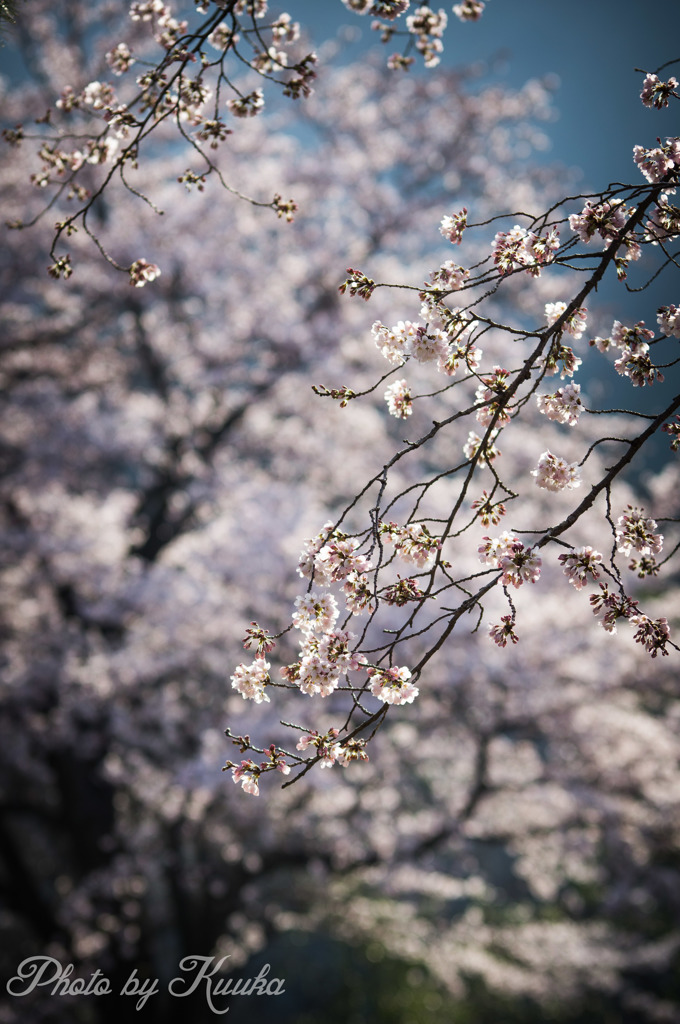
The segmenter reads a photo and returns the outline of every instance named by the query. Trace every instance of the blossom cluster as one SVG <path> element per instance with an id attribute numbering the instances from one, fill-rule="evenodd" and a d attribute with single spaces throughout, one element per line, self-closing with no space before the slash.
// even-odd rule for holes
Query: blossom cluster
<path id="1" fill-rule="evenodd" d="M 664 617 L 654 620 L 639 612 L 638 603 L 625 595 L 612 593 L 606 584 L 599 583 L 600 593 L 589 597 L 593 612 L 600 621 L 604 629 L 611 633 L 617 633 L 617 623 L 619 619 L 626 619 L 637 631 L 634 638 L 637 643 L 641 643 L 654 659 L 660 653 L 664 656 L 669 656 L 666 646 L 670 638 L 670 630 L 667 619 Z"/>
<path id="2" fill-rule="evenodd" d="M 122 75 L 131 67 L 135 60 L 128 46 L 125 42 L 120 42 L 109 51 L 105 55 L 106 62 L 113 73 L 118 76 Z"/>
<path id="3" fill-rule="evenodd" d="M 477 511 L 479 519 L 484 526 L 488 526 L 489 524 L 498 525 L 503 517 L 506 513 L 506 505 L 501 501 L 493 502 L 491 496 L 484 489 L 480 498 L 474 500 L 471 504 L 471 510 Z"/>
<path id="4" fill-rule="evenodd" d="M 393 667 L 386 669 L 372 667 L 368 669 L 368 674 L 371 679 L 371 693 L 384 703 L 395 705 L 411 703 L 419 693 L 419 689 L 411 680 L 411 671 L 405 667 Z"/>
<path id="5" fill-rule="evenodd" d="M 314 580 L 323 586 L 329 586 L 333 583 L 347 578 L 354 573 L 360 575 L 370 570 L 371 562 L 357 551 L 358 543 L 355 538 L 350 538 L 339 531 L 333 529 L 333 524 L 328 522 L 317 536 L 305 542 L 298 564 L 298 574 Z"/>
<path id="6" fill-rule="evenodd" d="M 612 242 L 618 242 L 619 246 L 615 261 L 618 279 L 622 280 L 626 278 L 628 263 L 641 259 L 642 253 L 641 246 L 631 233 L 624 233 L 624 229 L 629 219 L 635 212 L 635 208 L 627 206 L 624 200 L 616 198 L 594 205 L 589 199 L 580 213 L 570 215 L 569 220 L 570 227 L 584 243 L 591 241 L 598 234 L 607 248 Z"/>
<path id="7" fill-rule="evenodd" d="M 643 103 L 646 107 L 660 109 L 668 106 L 669 98 L 673 94 L 678 95 L 674 92 L 678 87 L 678 82 L 676 78 L 672 77 L 665 81 L 660 80 L 656 74 L 648 73 L 645 78 L 640 96 Z"/>
<path id="8" fill-rule="evenodd" d="M 577 463 L 568 464 L 562 457 L 555 455 L 549 451 L 545 451 L 540 455 L 537 468 L 531 472 L 537 486 L 554 492 L 569 489 L 579 488 L 581 482 L 580 468 Z"/>
<path id="9" fill-rule="evenodd" d="M 319 634 L 305 631 L 298 655 L 299 660 L 281 669 L 281 673 L 288 682 L 297 685 L 302 692 L 310 696 L 317 695 L 327 697 L 337 689 L 342 677 L 366 664 L 366 659 L 362 654 L 353 653 L 351 646 L 356 639 L 355 635 L 349 631 L 329 629 Z"/>
<path id="10" fill-rule="evenodd" d="M 147 282 L 151 282 L 160 276 L 161 272 L 160 268 L 144 259 L 137 259 L 129 268 L 130 285 L 136 287 L 143 287 Z"/>
<path id="11" fill-rule="evenodd" d="M 478 21 L 485 7 L 485 0 L 463 0 L 463 2 L 453 5 L 453 11 L 461 21 Z"/>
<path id="12" fill-rule="evenodd" d="M 477 411 L 476 418 L 483 426 L 488 427 L 494 419 L 499 426 L 510 421 L 510 416 L 502 400 L 503 393 L 508 389 L 510 377 L 509 371 L 496 365 L 490 375 L 481 377 L 480 382 L 475 393 L 475 404 L 484 403 Z"/>
<path id="13" fill-rule="evenodd" d="M 390 414 L 398 418 L 405 419 L 412 414 L 412 396 L 406 380 L 402 378 L 392 383 L 385 391 L 385 399 L 387 403 Z"/>
<path id="14" fill-rule="evenodd" d="M 220 22 L 208 36 L 207 40 L 210 46 L 222 53 L 235 46 L 240 42 L 240 36 L 237 31 L 225 22 Z"/>
<path id="15" fill-rule="evenodd" d="M 666 617 L 654 621 L 640 612 L 638 602 L 626 595 L 621 587 L 616 593 L 605 582 L 598 582 L 598 593 L 590 595 L 589 600 L 593 612 L 607 632 L 616 633 L 618 620 L 624 619 L 637 629 L 634 640 L 644 646 L 653 658 L 659 653 L 667 655 L 666 645 L 670 640 L 670 630 Z M 643 557 L 631 561 L 629 568 L 636 571 L 640 578 L 657 574 L 658 568 L 655 557 L 663 548 L 663 536 L 657 532 L 657 523 L 646 515 L 642 508 L 627 505 L 625 512 L 618 518 L 615 531 L 617 551 L 629 557 L 633 550 Z M 580 591 L 590 582 L 599 581 L 603 567 L 603 556 L 590 546 L 582 546 L 559 556 L 564 573 L 575 588 Z"/>
<path id="16" fill-rule="evenodd" d="M 371 329 L 375 342 L 383 357 L 393 364 L 401 365 L 411 357 L 422 363 L 436 363 L 438 371 L 450 376 L 454 374 L 462 362 L 470 370 L 477 369 L 482 353 L 469 339 L 475 321 L 460 315 L 460 311 L 453 309 L 447 318 L 448 324 L 432 319 L 425 325 L 417 321 L 400 321 L 390 329 L 380 321 L 375 321 Z M 436 310 L 425 309 L 426 314 L 437 316 Z M 401 388 L 395 388 L 394 393 L 396 399 Z M 406 381 L 398 382 L 405 390 Z M 393 415 L 405 415 L 394 411 Z"/>
<path id="17" fill-rule="evenodd" d="M 425 66 L 429 68 L 437 66 L 440 62 L 443 49 L 442 37 L 448 22 L 447 14 L 441 7 L 437 13 L 429 7 L 421 6 L 406 18 L 407 29 L 414 36 L 416 49 L 421 53 Z"/>
<path id="18" fill-rule="evenodd" d="M 61 186 L 67 178 L 72 183 L 74 174 L 86 165 L 103 165 L 112 162 L 118 153 L 120 133 L 116 133 L 119 137 L 109 136 L 86 139 L 79 148 L 67 150 L 46 141 L 41 145 L 38 155 L 42 162 L 40 171 L 33 172 L 29 179 L 36 188 L 45 189 L 52 185 Z M 81 186 L 76 187 L 71 185 L 72 197 L 88 198 L 90 191 Z"/>
<path id="19" fill-rule="evenodd" d="M 672 305 L 659 307 L 657 314 L 657 321 L 660 328 L 664 335 L 680 338 L 680 307 Z"/>
<path id="20" fill-rule="evenodd" d="M 489 635 L 498 646 L 503 648 L 506 647 L 509 641 L 516 645 L 520 640 L 514 628 L 515 620 L 513 616 L 509 614 L 501 617 L 501 622 L 497 624 L 491 624 L 488 631 Z"/>
<path id="21" fill-rule="evenodd" d="M 667 138 L 665 144 L 649 149 L 639 145 L 634 146 L 634 160 L 647 181 L 653 184 L 660 182 L 676 167 L 680 167 L 680 137 Z"/>
<path id="22" fill-rule="evenodd" d="M 582 589 L 589 580 L 595 581 L 600 577 L 599 567 L 602 561 L 602 554 L 589 546 L 582 546 L 569 553 L 565 553 L 558 556 L 559 560 L 563 566 L 563 571 L 572 585 L 578 590 Z"/>
<path id="23" fill-rule="evenodd" d="M 608 585 L 601 582 L 599 586 L 599 593 L 593 594 L 589 598 L 593 613 L 599 620 L 604 629 L 611 633 L 617 633 L 617 623 L 619 619 L 628 619 L 639 610 L 636 602 L 623 593 L 617 594 L 610 590 Z"/>
<path id="24" fill-rule="evenodd" d="M 420 570 L 429 571 L 435 564 L 441 545 L 440 539 L 432 535 L 424 523 L 410 523 L 402 527 L 393 522 L 387 523 L 382 522 L 379 527 L 379 533 L 383 541 L 394 544 L 396 552 L 403 561 L 416 565 Z"/>
<path id="25" fill-rule="evenodd" d="M 623 199 L 612 199 L 599 204 L 594 204 L 588 199 L 580 214 L 573 214 L 569 216 L 569 225 L 585 244 L 598 234 L 606 245 L 619 238 L 621 232 L 630 217 L 634 213 L 634 209 L 627 207 Z"/>
<path id="26" fill-rule="evenodd" d="M 264 688 L 270 681 L 269 671 L 270 665 L 262 656 L 258 656 L 251 665 L 239 664 L 231 678 L 232 687 L 245 699 L 250 699 L 258 703 L 269 702 L 270 698 L 266 693 Z"/>
<path id="27" fill-rule="evenodd" d="M 571 311 L 562 325 L 561 330 L 569 334 L 577 340 L 581 338 L 585 329 L 587 320 L 587 309 L 583 307 Z M 545 308 L 546 323 L 550 326 L 554 324 L 561 318 L 568 308 L 566 303 L 561 301 L 546 303 Z"/>
<path id="28" fill-rule="evenodd" d="M 381 597 L 387 604 L 394 605 L 401 607 L 410 601 L 416 601 L 423 597 L 423 593 L 415 579 L 411 578 L 403 578 L 399 577 L 398 582 L 387 587 L 381 593 Z"/>
<path id="29" fill-rule="evenodd" d="M 629 620 L 631 625 L 636 628 L 635 641 L 644 645 L 645 649 L 655 658 L 660 653 L 664 656 L 668 656 L 667 644 L 670 640 L 670 628 L 666 617 L 661 617 L 655 621 L 643 614 L 639 613 L 630 616 Z"/>
<path id="30" fill-rule="evenodd" d="M 229 99 L 227 102 L 227 107 L 232 114 L 238 118 L 246 118 L 255 116 L 264 108 L 264 92 L 260 89 L 256 89 L 248 94 Z"/>
<path id="31" fill-rule="evenodd" d="M 540 577 L 542 561 L 534 548 L 527 548 L 515 535 L 506 530 L 497 538 L 484 537 L 482 543 L 478 548 L 480 562 L 502 571 L 501 579 L 503 584 L 518 588 L 525 582 L 536 583 Z"/>
<path id="32" fill-rule="evenodd" d="M 555 228 L 551 228 L 547 235 L 542 237 L 517 225 L 508 232 L 498 232 L 494 238 L 493 249 L 494 262 L 500 273 L 504 275 L 516 270 L 522 270 L 535 277 L 540 276 L 542 266 L 553 261 L 555 252 L 559 249 L 559 233 Z"/>
<path id="33" fill-rule="evenodd" d="M 258 657 L 263 657 L 268 653 L 275 648 L 276 644 L 273 637 L 255 621 L 251 621 L 250 627 L 246 628 L 246 635 L 243 641 L 243 645 L 245 649 L 249 649 L 255 645 Z"/>
<path id="34" fill-rule="evenodd" d="M 327 523 L 318 535 L 305 543 L 298 565 L 298 573 L 324 587 L 329 587 L 334 583 L 341 583 L 347 609 L 351 615 L 360 615 L 364 612 L 374 610 L 374 597 L 368 574 L 372 567 L 370 560 L 357 551 L 358 542 L 333 529 L 331 523 Z M 312 619 L 330 627 L 337 618 L 337 603 L 332 595 L 313 594 L 298 599 L 295 623 L 299 629 L 303 622 Z"/>
<path id="35" fill-rule="evenodd" d="M 645 230 L 644 239 L 654 245 L 675 239 L 680 233 L 680 210 L 669 201 L 669 192 L 665 191 L 660 194 L 652 211 L 645 223 Z"/>
<path id="36" fill-rule="evenodd" d="M 438 270 L 431 272 L 431 286 L 425 285 L 438 292 L 442 292 L 458 290 L 462 287 L 469 278 L 469 271 L 451 261 L 447 261 L 442 264 Z"/>
<path id="37" fill-rule="evenodd" d="M 346 768 L 354 760 L 368 760 L 369 757 L 365 750 L 366 741 L 361 738 L 354 738 L 338 741 L 339 729 L 331 728 L 325 733 L 321 734 L 315 730 L 311 730 L 301 737 L 295 748 L 303 752 L 311 748 L 315 749 L 321 768 L 327 768 L 337 763 Z"/>
<path id="38" fill-rule="evenodd" d="M 676 414 L 674 422 L 670 421 L 663 424 L 662 429 L 665 433 L 669 434 L 671 438 L 670 445 L 672 451 L 678 451 L 680 448 L 680 415 Z"/>
<path id="39" fill-rule="evenodd" d="M 326 733 L 322 734 L 315 730 L 310 731 L 299 739 L 296 745 L 296 749 L 306 751 L 311 747 L 315 749 L 320 760 L 320 767 L 324 768 L 332 766 L 336 762 L 340 745 L 336 742 L 340 731 L 336 728 L 330 728 Z"/>
<path id="40" fill-rule="evenodd" d="M 351 268 L 347 269 L 348 278 L 340 285 L 338 290 L 343 295 L 347 290 L 351 296 L 357 295 L 367 301 L 369 300 L 375 288 L 375 282 L 366 276 L 362 271 Z"/>
<path id="41" fill-rule="evenodd" d="M 582 363 L 582 359 L 576 356 L 572 348 L 561 343 L 561 334 L 553 340 L 548 352 L 543 361 L 543 365 L 546 376 L 553 376 L 559 372 L 561 379 L 572 377 Z"/>
<path id="42" fill-rule="evenodd" d="M 656 381 L 663 382 L 664 376 L 651 361 L 649 343 L 654 337 L 654 332 L 646 328 L 644 321 L 640 321 L 632 327 L 628 327 L 616 320 L 609 338 L 595 338 L 589 343 L 604 352 L 611 348 L 619 349 L 622 353 L 613 365 L 620 375 L 628 377 L 634 386 L 652 385 Z M 659 316 L 663 320 L 663 313 Z"/>
<path id="43" fill-rule="evenodd" d="M 371 14 L 375 16 L 391 20 L 396 18 L 409 9 L 410 5 L 410 0 L 342 0 L 343 4 L 350 10 L 355 13 L 361 15 Z"/>
<path id="44" fill-rule="evenodd" d="M 296 610 L 292 617 L 292 625 L 306 634 L 322 633 L 333 629 L 339 613 L 337 602 L 334 596 L 328 592 L 320 593 L 312 591 L 295 599 L 295 606 Z"/>
<path id="45" fill-rule="evenodd" d="M 620 375 L 628 377 L 635 387 L 648 385 L 652 385 L 655 381 L 663 382 L 665 378 L 663 374 L 652 362 L 648 352 L 648 346 L 644 342 L 634 349 L 628 347 L 624 348 L 620 357 L 614 364 L 616 370 Z"/>
<path id="46" fill-rule="evenodd" d="M 575 427 L 584 408 L 580 397 L 581 385 L 573 383 L 569 383 L 563 387 L 559 388 L 553 393 L 546 395 L 535 395 L 539 411 L 553 421 Z"/>
<path id="47" fill-rule="evenodd" d="M 339 612 L 337 601 L 331 593 L 312 591 L 296 599 L 292 625 L 304 634 L 298 661 L 281 669 L 285 679 L 309 695 L 329 696 L 338 686 L 342 676 L 357 671 L 368 665 L 366 656 L 353 650 L 354 634 L 335 628 Z M 320 534 L 306 543 L 300 561 L 299 572 L 326 587 L 342 581 L 350 614 L 359 613 L 370 604 L 373 597 L 366 574 L 372 567 L 370 561 L 357 551 L 358 542 L 331 528 L 327 523 Z M 382 533 L 391 539 L 403 559 L 424 568 L 433 565 L 439 548 L 439 541 L 430 535 L 424 524 L 410 524 L 402 528 L 390 523 Z M 411 702 L 418 692 L 412 684 L 405 686 L 411 675 L 407 668 L 384 670 L 371 665 L 367 670 L 373 695 L 388 703 Z"/>
<path id="48" fill-rule="evenodd" d="M 275 770 L 287 776 L 292 768 L 285 760 L 285 755 L 272 744 L 266 752 L 269 756 L 268 761 L 262 761 L 259 765 L 251 759 L 243 759 L 239 766 L 230 761 L 226 762 L 223 770 L 232 769 L 232 781 L 236 784 L 240 783 L 245 792 L 255 796 L 259 795 L 259 779 L 263 772 Z"/>
<path id="49" fill-rule="evenodd" d="M 618 551 L 627 556 L 634 550 L 643 555 L 656 555 L 660 553 L 663 547 L 663 535 L 657 532 L 657 524 L 655 520 L 646 516 L 643 508 L 633 506 L 629 504 L 623 514 L 618 518 L 616 526 L 616 542 Z"/>
<path id="50" fill-rule="evenodd" d="M 468 211 L 465 206 L 461 210 L 452 215 L 446 215 L 442 218 L 440 226 L 440 233 L 453 244 L 461 245 L 463 234 L 467 226 L 467 217 Z"/>

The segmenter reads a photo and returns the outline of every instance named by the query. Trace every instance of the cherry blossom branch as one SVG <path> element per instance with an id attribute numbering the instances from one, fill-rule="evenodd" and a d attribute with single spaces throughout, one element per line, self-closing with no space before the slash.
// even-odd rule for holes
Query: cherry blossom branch
<path id="1" fill-rule="evenodd" d="M 680 235 L 680 219 L 667 207 L 667 191 L 675 186 L 680 162 L 680 140 L 670 139 L 656 150 L 635 149 L 635 160 L 648 182 L 643 186 L 616 185 L 586 200 L 581 213 L 568 216 L 569 227 L 585 245 L 597 234 L 605 244 L 599 254 L 578 251 L 577 237 L 561 244 L 551 215 L 559 206 L 531 222 L 548 233 L 544 236 L 519 227 L 496 233 L 492 254 L 474 265 L 485 268 L 475 277 L 449 260 L 431 274 L 431 286 L 377 283 L 360 270 L 350 269 L 340 291 L 368 301 L 378 288 L 420 295 L 424 322 L 401 321 L 391 329 L 376 320 L 371 331 L 381 354 L 401 372 L 409 363 L 436 363 L 439 371 L 453 376 L 462 364 L 470 372 L 455 385 L 478 382 L 475 400 L 437 417 L 415 441 L 406 441 L 317 537 L 308 541 L 297 571 L 308 580 L 307 593 L 297 599 L 292 625 L 302 633 L 299 661 L 282 669 L 287 682 L 309 696 L 320 694 L 334 708 L 345 689 L 352 693 L 352 705 L 342 728 L 308 734 L 299 743 L 318 748 L 312 763 L 347 763 L 366 757 L 364 747 L 351 747 L 368 726 L 381 727 L 391 705 L 412 703 L 427 664 L 443 649 L 463 615 L 477 611 L 471 633 L 480 630 L 484 599 L 500 584 L 510 612 L 488 631 L 499 647 L 518 642 L 515 626 L 518 612 L 509 590 L 541 577 L 540 551 L 551 542 L 567 548 L 558 560 L 576 590 L 599 580 L 603 571 L 617 590 L 602 581 L 590 598 L 591 609 L 610 633 L 621 618 L 637 628 L 635 639 L 654 657 L 676 650 L 666 619 L 651 620 L 625 592 L 616 556 L 636 551 L 643 557 L 630 563 L 640 577 L 658 572 L 663 539 L 654 520 L 632 504 L 616 519 L 611 486 L 661 427 L 675 437 L 669 419 L 680 406 L 680 394 L 656 414 L 632 413 L 650 421 L 636 438 L 601 436 L 591 439 L 584 457 L 572 464 L 546 450 L 532 474 L 538 487 L 555 492 L 580 486 L 581 468 L 594 462 L 598 448 L 607 441 L 625 445 L 624 455 L 604 469 L 583 500 L 552 527 L 517 532 L 538 535 L 530 548 L 508 530 L 497 538 L 485 537 L 477 551 L 484 570 L 453 572 L 447 549 L 478 521 L 497 523 L 505 512 L 502 502 L 491 503 L 497 487 L 515 501 L 521 490 L 505 483 L 495 468 L 497 438 L 528 410 L 531 398 L 546 417 L 574 428 L 582 412 L 591 412 L 580 398 L 580 385 L 570 383 L 548 396 L 539 393 L 540 384 L 559 370 L 571 380 L 582 361 L 563 341 L 565 335 L 582 338 L 586 323 L 585 301 L 595 292 L 610 267 L 625 281 L 629 263 L 640 259 L 643 245 L 656 244 L 659 224 L 667 237 Z M 547 326 L 536 329 L 506 324 L 484 306 L 497 300 L 509 278 L 537 277 L 551 265 L 588 275 L 569 302 L 546 303 Z M 592 339 L 591 348 L 621 350 L 614 369 L 639 387 L 664 379 L 648 354 L 658 340 L 642 321 L 630 328 L 615 321 L 610 339 Z M 459 422 L 473 415 L 484 425 L 482 436 L 470 432 L 462 461 L 445 458 L 444 466 L 390 491 L 395 468 L 456 431 Z M 606 498 L 605 520 L 614 539 L 608 567 L 593 546 L 576 547 L 559 539 L 590 513 L 602 492 Z M 512 347 L 533 339 L 533 348 L 517 369 L 481 370 L 478 343 L 488 332 L 499 332 Z M 404 379 L 393 382 L 384 393 L 390 414 L 405 421 L 423 401 L 451 402 L 452 384 L 415 394 Z M 231 683 L 245 699 L 268 700 L 269 664 L 261 660 L 239 668 Z M 447 516 L 436 515 L 428 506 L 436 499 L 434 486 L 457 479 L 457 489 Z M 458 246 L 468 225 L 466 209 L 442 220 L 441 233 Z M 680 309 L 661 306 L 656 317 L 663 337 L 680 336 Z M 471 486 L 483 467 L 494 476 L 493 492 L 470 502 Z M 372 490 L 367 527 L 348 534 L 339 528 L 355 516 Z M 402 624 L 384 624 L 379 638 L 380 612 L 394 605 L 404 610 Z M 336 625 L 339 609 L 331 590 L 337 585 L 343 591 L 348 611 L 340 629 Z M 394 578 L 397 557 L 421 570 L 408 579 Z M 340 389 L 314 388 L 346 403 L 357 395 L 345 386 Z M 363 611 L 369 614 L 358 638 L 347 629 Z M 259 770 L 251 764 L 243 768 L 247 785 L 255 785 Z M 450 307 L 460 291 L 472 293 L 467 307 Z M 340 686 L 341 675 L 360 675 L 360 685 Z M 406 513 L 401 525 L 386 519 L 392 511 Z M 410 669 L 397 662 L 401 650 L 409 651 Z M 458 520 L 467 504 L 473 514 L 461 526 Z M 454 603 L 442 604 L 442 596 L 451 590 L 457 595 Z M 627 415 L 626 410 L 600 410 L 598 415 Z M 384 707 L 371 712 L 369 698 L 377 698 Z M 395 371 L 363 391 L 366 396 Z M 439 612 L 430 612 L 431 601 L 438 600 Z M 348 732 L 357 714 L 363 719 Z"/>

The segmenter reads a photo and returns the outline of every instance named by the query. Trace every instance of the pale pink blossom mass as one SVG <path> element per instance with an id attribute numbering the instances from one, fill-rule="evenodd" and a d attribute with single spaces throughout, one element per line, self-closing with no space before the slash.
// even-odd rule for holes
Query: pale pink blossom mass
<path id="1" fill-rule="evenodd" d="M 372 680 L 371 685 L 371 693 L 385 704 L 397 705 L 412 703 L 419 693 L 419 689 L 411 680 L 411 673 L 407 667 L 393 667 L 385 670 L 371 666 L 367 671 Z"/>
<path id="2" fill-rule="evenodd" d="M 587 310 L 584 308 L 579 308 L 569 313 L 562 325 L 562 330 L 569 334 L 577 340 L 581 338 L 585 329 L 587 320 Z M 545 311 L 546 321 L 548 325 L 553 325 L 564 315 L 568 308 L 565 302 L 559 301 L 545 304 Z"/>
<path id="3" fill-rule="evenodd" d="M 386 389 L 384 397 L 391 415 L 397 418 L 406 419 L 411 415 L 413 410 L 411 393 L 405 378 L 394 382 Z"/>
<path id="4" fill-rule="evenodd" d="M 539 458 L 537 468 L 531 471 L 531 475 L 535 477 L 535 484 L 541 488 L 551 491 L 558 491 L 580 487 L 581 481 L 581 472 L 578 463 L 567 463 L 565 459 L 548 451 L 544 451 Z"/>
<path id="5" fill-rule="evenodd" d="M 536 400 L 539 411 L 549 419 L 572 426 L 576 425 L 583 410 L 583 404 L 580 396 L 581 386 L 575 383 L 570 383 L 550 394 L 544 395 L 536 395 Z"/>

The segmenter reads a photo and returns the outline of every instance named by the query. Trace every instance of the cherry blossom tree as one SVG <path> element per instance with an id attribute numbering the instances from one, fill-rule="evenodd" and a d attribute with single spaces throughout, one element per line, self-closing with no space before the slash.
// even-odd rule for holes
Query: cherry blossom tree
<path id="1" fill-rule="evenodd" d="M 567 199 L 553 172 L 518 167 L 511 139 L 537 140 L 551 100 L 540 82 L 512 94 L 458 72 L 400 75 L 405 59 L 324 70 L 301 106 L 245 118 L 237 103 L 258 91 L 237 84 L 219 165 L 201 164 L 193 142 L 207 125 L 194 96 L 212 74 L 233 82 L 223 57 L 210 65 L 166 7 L 133 5 L 132 35 L 117 31 L 118 5 L 50 5 L 28 0 L 32 33 L 23 39 L 37 80 L 5 95 L 8 139 L 0 180 L 6 209 L 27 228 L 9 232 L 1 266 L 9 321 L 1 355 L 5 402 L 3 517 L 9 557 L 3 575 L 8 636 L 3 726 L 2 859 L 15 883 L 7 899 L 8 948 L 75 961 L 82 977 L 99 968 L 121 985 L 133 969 L 168 982 L 183 954 L 229 955 L 236 969 L 282 934 L 326 932 L 427 967 L 449 997 L 503 1015 L 513 999 L 530 1000 L 537 1020 L 603 1005 L 630 1020 L 670 1020 L 678 1001 L 670 980 L 678 951 L 676 578 L 678 484 L 673 369 L 678 310 L 671 304 L 612 326 L 597 309 L 597 287 L 606 273 L 636 287 L 674 257 L 676 139 L 636 152 L 633 183 Z M 102 60 L 115 70 L 137 53 L 168 80 L 121 143 L 125 158 L 110 143 L 115 102 L 103 83 Z M 229 3 L 210 6 L 192 40 L 230 33 L 228 56 L 285 23 Z M 394 37 L 400 24 L 431 66 L 445 25 L 403 4 L 346 4 L 387 21 L 380 31 Z M 47 991 L 29 1006 L 35 1020 L 119 1019 L 125 1000 L 54 1000 Z M 589 398 L 588 366 L 610 361 L 622 408 L 602 408 Z M 673 102 L 676 83 L 661 70 L 640 77 L 643 103 Z M 666 443 L 663 461 L 645 484 L 627 473 L 659 435 Z M 312 83 L 304 45 L 286 72 L 251 66 L 248 74 Z M 161 994 L 146 1009 L 163 1020 L 186 1019 L 186 1005 Z M 51 258 L 41 225 L 46 196 L 60 222 Z M 34 129 L 17 128 L 58 96 L 63 104 Z M 25 1019 L 27 1001 L 10 999 L 2 1011 L 8 1021 Z M 222 774 L 225 715 L 229 722 L 231 774 Z M 653 411 L 633 405 L 647 391 L 661 396 Z M 483 4 L 460 4 L 457 17 L 476 18 Z M 61 133 L 61 117 L 79 118 L 71 140 Z M 244 630 L 249 659 L 235 667 Z"/>

